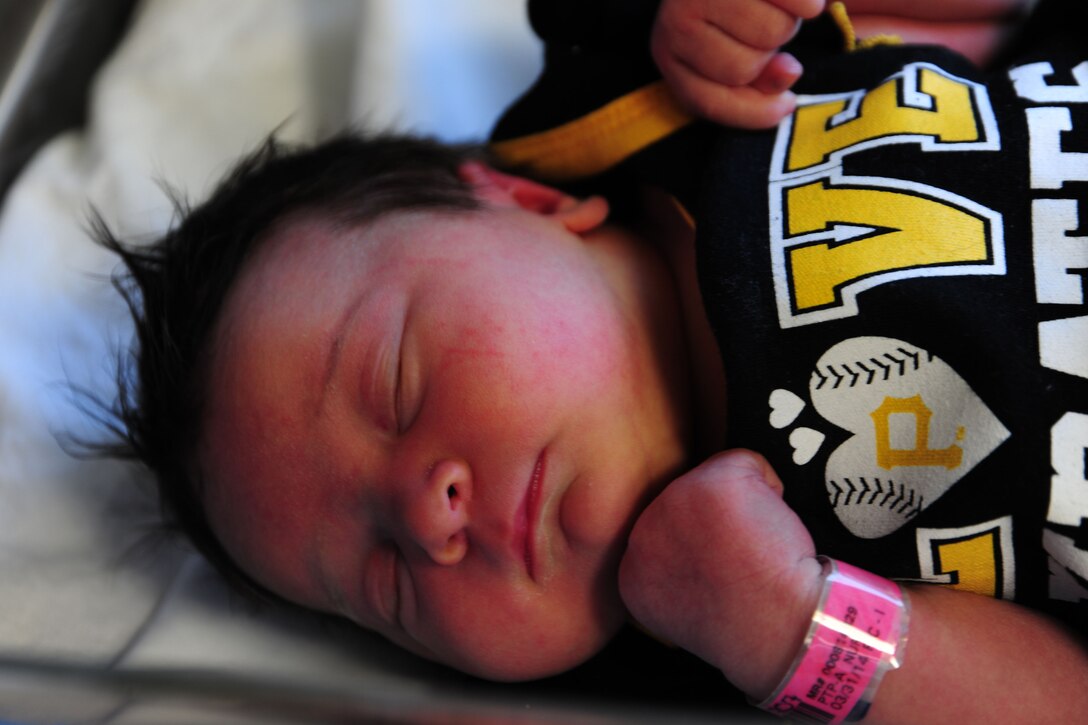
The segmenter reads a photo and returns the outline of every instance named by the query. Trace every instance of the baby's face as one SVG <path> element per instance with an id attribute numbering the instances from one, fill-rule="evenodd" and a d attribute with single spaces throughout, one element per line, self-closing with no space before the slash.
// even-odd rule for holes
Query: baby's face
<path id="1" fill-rule="evenodd" d="M 420 654 L 485 677 L 510 680 L 542 676 L 574 666 L 600 649 L 625 619 L 616 584 L 617 565 L 635 516 L 685 459 L 674 375 L 680 369 L 659 353 L 642 306 L 648 298 L 667 311 L 672 292 L 648 255 L 633 251 L 631 238 L 608 226 L 575 234 L 554 219 L 512 206 L 476 212 L 395 214 L 356 230 L 310 220 L 290 223 L 259 248 L 228 299 L 216 334 L 202 462 L 210 478 L 204 501 L 213 528 L 236 561 L 266 587 L 303 605 L 345 616 Z"/>

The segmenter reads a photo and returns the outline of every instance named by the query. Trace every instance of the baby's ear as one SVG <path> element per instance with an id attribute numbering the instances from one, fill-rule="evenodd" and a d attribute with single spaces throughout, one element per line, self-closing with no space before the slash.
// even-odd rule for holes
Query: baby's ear
<path id="1" fill-rule="evenodd" d="M 462 163 L 458 170 L 461 179 L 472 186 L 477 197 L 483 202 L 499 207 L 516 207 L 551 218 L 565 226 L 568 231 L 577 234 L 586 233 L 600 226 L 608 217 L 609 209 L 607 201 L 602 196 L 593 196 L 582 199 L 570 195 L 558 189 L 518 176 L 502 172 L 480 162 L 469 161 Z"/>

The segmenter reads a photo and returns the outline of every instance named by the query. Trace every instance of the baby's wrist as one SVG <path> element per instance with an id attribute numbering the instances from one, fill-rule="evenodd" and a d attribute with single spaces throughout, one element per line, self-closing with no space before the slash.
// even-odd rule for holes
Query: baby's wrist
<path id="1" fill-rule="evenodd" d="M 772 590 L 774 594 L 765 619 L 771 623 L 763 628 L 761 646 L 754 649 L 749 663 L 734 663 L 730 671 L 723 670 L 732 682 L 754 700 L 761 700 L 771 693 L 788 671 L 798 651 L 802 647 L 814 612 L 819 603 L 824 581 L 822 564 L 814 557 L 806 557 L 788 574 L 779 578 L 777 585 Z"/>
<path id="2" fill-rule="evenodd" d="M 799 716 L 803 719 L 831 723 L 854 721 L 865 718 L 885 672 L 901 666 L 907 640 L 910 607 L 906 592 L 893 582 L 848 564 L 820 556 L 824 573 L 821 591 L 802 644 L 783 678 L 768 696 L 752 700 L 763 709 L 784 716 Z"/>

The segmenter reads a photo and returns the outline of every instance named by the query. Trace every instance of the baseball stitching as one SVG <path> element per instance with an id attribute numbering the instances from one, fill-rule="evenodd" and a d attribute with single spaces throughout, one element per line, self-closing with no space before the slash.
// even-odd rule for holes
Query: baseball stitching
<path id="1" fill-rule="evenodd" d="M 881 508 L 886 508 L 907 518 L 912 518 L 925 508 L 924 496 L 916 493 L 915 489 L 891 480 L 876 478 L 868 480 L 864 477 L 858 478 L 859 486 L 851 478 L 843 478 L 841 482 L 834 480 L 826 481 L 833 490 L 831 502 L 833 508 L 858 504 L 867 505 L 874 505 Z M 867 495 L 869 500 L 864 500 Z"/>
<path id="2" fill-rule="evenodd" d="M 932 362 L 934 355 L 920 350 L 899 347 L 895 350 L 900 356 L 888 351 L 880 357 L 871 357 L 867 360 L 857 360 L 850 362 L 824 365 L 822 371 L 819 366 L 813 370 L 814 390 L 820 390 L 830 382 L 832 391 L 841 387 L 855 387 L 859 385 L 870 385 L 876 382 L 884 382 L 889 380 L 893 374 L 901 377 L 908 372 L 916 372 L 924 362 Z"/>

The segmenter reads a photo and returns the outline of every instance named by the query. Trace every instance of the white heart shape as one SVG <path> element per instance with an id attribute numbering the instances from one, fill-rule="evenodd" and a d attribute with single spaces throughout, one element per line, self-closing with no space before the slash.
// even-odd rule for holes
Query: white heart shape
<path id="1" fill-rule="evenodd" d="M 770 425 L 776 429 L 782 429 L 793 423 L 806 405 L 803 399 L 788 390 L 782 389 L 774 389 L 770 395 L 769 400 L 770 411 L 769 420 Z"/>
<path id="2" fill-rule="evenodd" d="M 789 441 L 794 450 L 792 458 L 796 465 L 805 465 L 815 456 L 825 439 L 825 434 L 807 427 L 800 427 L 790 432 Z"/>
<path id="3" fill-rule="evenodd" d="M 829 422 L 852 433 L 827 459 L 825 479 L 829 500 L 841 522 L 856 536 L 870 539 L 890 535 L 937 500 L 1011 435 L 960 374 L 936 355 L 901 340 L 883 337 L 858 337 L 839 342 L 821 356 L 810 379 L 810 395 L 815 410 Z"/>

